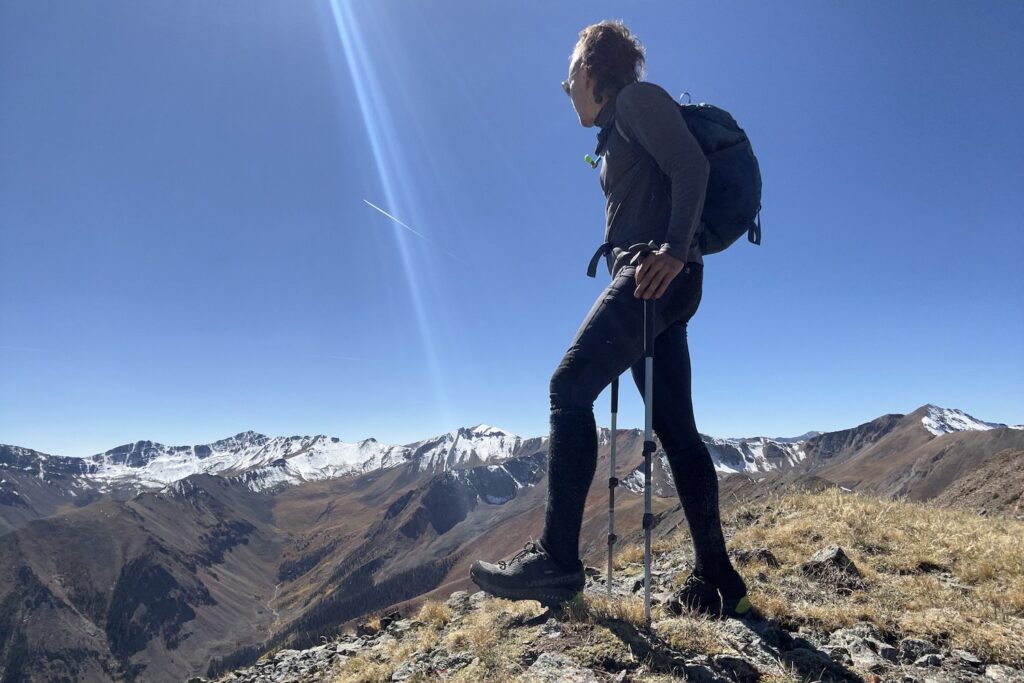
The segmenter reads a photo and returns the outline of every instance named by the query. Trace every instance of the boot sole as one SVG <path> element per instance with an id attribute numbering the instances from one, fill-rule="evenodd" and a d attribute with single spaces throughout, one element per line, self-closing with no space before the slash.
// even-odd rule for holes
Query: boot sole
<path id="1" fill-rule="evenodd" d="M 578 589 L 551 587 L 512 588 L 499 586 L 492 584 L 482 575 L 478 575 L 471 571 L 471 580 L 481 589 L 494 596 L 513 600 L 521 600 L 526 599 L 535 600 L 547 607 L 555 607 L 571 599 L 584 588 Z"/>

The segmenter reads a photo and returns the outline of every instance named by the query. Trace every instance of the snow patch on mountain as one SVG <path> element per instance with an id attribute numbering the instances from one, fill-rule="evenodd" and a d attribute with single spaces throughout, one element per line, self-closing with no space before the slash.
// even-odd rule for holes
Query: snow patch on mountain
<path id="1" fill-rule="evenodd" d="M 998 428 L 1006 428 L 1007 425 L 1000 423 L 992 423 L 979 420 L 958 409 L 947 409 L 931 404 L 927 404 L 927 413 L 921 420 L 925 428 L 934 435 L 939 436 L 952 432 L 974 430 L 986 430 Z"/>
<path id="2" fill-rule="evenodd" d="M 471 464 L 484 464 L 497 462 L 511 457 L 522 442 L 522 438 L 518 436 L 488 425 L 481 424 L 470 428 L 460 428 L 441 435 L 406 445 L 412 451 L 409 459 L 417 462 L 417 470 L 422 471 L 444 471 L 461 467 Z"/>

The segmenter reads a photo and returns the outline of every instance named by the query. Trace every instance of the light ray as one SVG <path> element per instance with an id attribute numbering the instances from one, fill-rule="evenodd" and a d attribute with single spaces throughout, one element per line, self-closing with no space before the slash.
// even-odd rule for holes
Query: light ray
<path id="1" fill-rule="evenodd" d="M 387 207 L 402 207 L 406 205 L 399 201 L 399 195 L 406 195 L 408 177 L 404 171 L 409 168 L 400 151 L 403 147 L 396 141 L 394 120 L 387 102 L 379 87 L 381 80 L 364 42 L 351 4 L 345 0 L 328 0 L 358 105 L 369 140 Z M 401 231 L 395 230 L 395 240 L 416 318 L 417 327 L 431 381 L 433 396 L 432 404 L 441 414 L 443 420 L 448 424 L 452 422 L 437 350 L 431 320 L 438 316 L 429 315 L 423 297 L 424 289 L 416 272 L 416 262 L 411 258 L 409 246 Z M 413 229 L 389 215 L 396 222 L 417 234 Z M 387 49 L 385 42 L 380 41 L 381 49 Z M 414 212 L 402 209 L 407 215 Z"/>

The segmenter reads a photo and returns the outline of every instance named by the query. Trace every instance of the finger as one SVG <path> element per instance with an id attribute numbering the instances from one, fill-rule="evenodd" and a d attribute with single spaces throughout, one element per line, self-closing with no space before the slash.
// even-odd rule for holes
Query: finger
<path id="1" fill-rule="evenodd" d="M 642 298 L 649 298 L 655 290 L 660 277 L 660 272 L 652 269 L 642 286 L 638 287 L 638 295 Z"/>
<path id="2" fill-rule="evenodd" d="M 656 299 L 660 297 L 664 289 L 665 274 L 662 271 L 657 278 L 652 278 L 652 282 L 650 284 L 651 298 Z"/>
<path id="3" fill-rule="evenodd" d="M 648 283 L 639 283 L 634 292 L 634 297 L 642 298 L 647 290 L 648 286 Z"/>
<path id="4" fill-rule="evenodd" d="M 663 278 L 655 296 L 655 298 L 660 298 L 665 292 L 672 278 L 665 277 L 667 278 Z"/>

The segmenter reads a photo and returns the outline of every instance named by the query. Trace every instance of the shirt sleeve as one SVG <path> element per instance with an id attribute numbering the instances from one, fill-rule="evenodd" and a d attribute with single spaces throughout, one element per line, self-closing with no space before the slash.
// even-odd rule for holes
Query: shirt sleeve
<path id="1" fill-rule="evenodd" d="M 616 98 L 616 116 L 628 136 L 651 154 L 660 170 L 671 179 L 671 213 L 665 241 L 659 250 L 685 262 L 690 246 L 699 227 L 703 209 L 710 168 L 709 164 L 699 144 L 685 123 L 675 102 L 665 90 L 653 84 L 638 82 L 623 89 Z"/>

